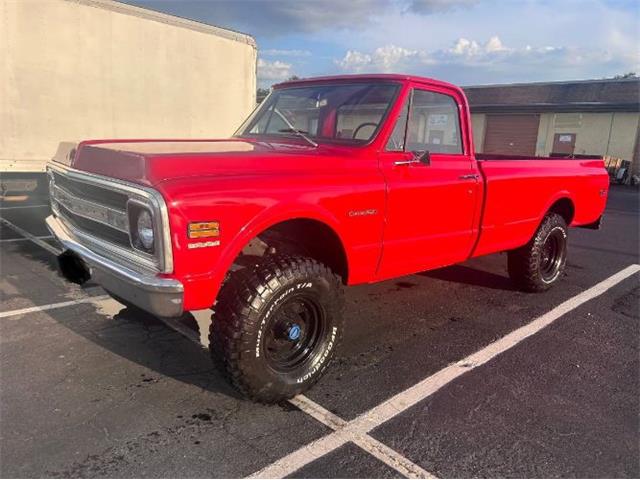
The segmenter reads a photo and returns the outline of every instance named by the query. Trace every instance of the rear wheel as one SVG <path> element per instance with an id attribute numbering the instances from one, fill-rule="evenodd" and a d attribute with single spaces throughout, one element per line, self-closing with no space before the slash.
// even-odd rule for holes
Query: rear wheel
<path id="1" fill-rule="evenodd" d="M 341 279 L 327 267 L 310 258 L 297 255 L 264 258 L 263 263 L 233 273 L 224 286 L 215 307 L 210 333 L 210 349 L 215 362 L 222 365 L 233 383 L 240 391 L 256 401 L 271 403 L 292 397 L 306 390 L 320 378 L 334 354 L 342 335 L 343 327 L 343 288 Z"/>
<path id="2" fill-rule="evenodd" d="M 524 247 L 508 252 L 508 270 L 511 278 L 523 291 L 536 292 L 545 291 L 558 281 L 565 269 L 567 250 L 567 226 L 563 217 L 555 213 L 549 213 L 545 217 L 533 238 Z"/>

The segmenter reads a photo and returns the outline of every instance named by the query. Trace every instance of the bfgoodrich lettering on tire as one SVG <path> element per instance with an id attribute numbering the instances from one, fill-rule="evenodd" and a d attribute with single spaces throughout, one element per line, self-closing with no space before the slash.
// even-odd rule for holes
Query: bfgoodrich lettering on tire
<path id="1" fill-rule="evenodd" d="M 565 269 L 567 250 L 567 226 L 563 217 L 555 213 L 549 213 L 545 217 L 533 238 L 524 246 L 516 250 L 510 251 L 508 255 L 508 269 L 511 279 L 523 290 L 531 292 L 538 292 L 546 290 L 558 281 Z"/>
<path id="2" fill-rule="evenodd" d="M 222 289 L 215 307 L 210 333 L 210 349 L 215 362 L 222 365 L 236 387 L 250 398 L 267 403 L 277 402 L 303 392 L 317 381 L 329 364 L 342 337 L 343 325 L 343 287 L 341 279 L 323 264 L 303 256 L 266 257 L 261 264 L 233 273 Z"/>

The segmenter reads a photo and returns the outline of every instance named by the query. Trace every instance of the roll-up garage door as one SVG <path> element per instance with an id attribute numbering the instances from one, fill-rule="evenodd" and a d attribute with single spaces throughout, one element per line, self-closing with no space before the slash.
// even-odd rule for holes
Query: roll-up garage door
<path id="1" fill-rule="evenodd" d="M 490 114 L 486 118 L 485 143 L 484 144 L 483 153 L 534 156 L 535 154 L 539 123 L 539 115 L 535 114 L 514 114 L 510 115 Z"/>

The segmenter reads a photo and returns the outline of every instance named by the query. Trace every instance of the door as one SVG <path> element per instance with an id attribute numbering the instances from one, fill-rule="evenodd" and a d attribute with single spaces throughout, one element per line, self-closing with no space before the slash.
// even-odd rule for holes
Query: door
<path id="1" fill-rule="evenodd" d="M 489 114 L 486 118 L 485 138 L 483 152 L 487 154 L 498 154 L 531 156 L 535 156 L 539 124 L 539 115 L 533 114 L 522 114 L 500 115 Z"/>
<path id="2" fill-rule="evenodd" d="M 383 252 L 379 270 L 379 278 L 387 278 L 460 262 L 468 257 L 475 239 L 474 214 L 480 191 L 479 173 L 463 141 L 466 135 L 461 135 L 460 110 L 461 99 L 454 97 L 455 92 L 428 90 L 415 86 L 407 97 L 394 129 L 380 158 L 387 187 L 387 211 L 383 242 Z M 428 152 L 421 161 L 417 158 L 424 152 Z"/>
<path id="3" fill-rule="evenodd" d="M 576 139 L 576 133 L 558 133 L 554 135 L 554 139 L 552 152 L 553 154 L 572 155 L 574 151 Z"/>

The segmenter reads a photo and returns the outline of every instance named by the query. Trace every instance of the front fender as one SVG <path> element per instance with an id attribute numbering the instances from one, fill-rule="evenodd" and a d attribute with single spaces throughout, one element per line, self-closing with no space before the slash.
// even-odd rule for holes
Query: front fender
<path id="1" fill-rule="evenodd" d="M 348 260 L 350 253 L 346 243 L 340 232 L 341 228 L 338 219 L 329 211 L 321 207 L 295 203 L 286 205 L 279 204 L 263 211 L 241 228 L 239 232 L 223 251 L 216 268 L 227 272 L 240 252 L 250 241 L 261 233 L 276 225 L 285 221 L 300 219 L 314 220 L 323 223 L 333 230 L 343 246 Z"/>
<path id="2" fill-rule="evenodd" d="M 299 219 L 306 219 L 320 222 L 330 227 L 340 240 L 349 264 L 350 252 L 341 233 L 339 222 L 331 212 L 319 206 L 312 206 L 296 203 L 286 205 L 278 204 L 264 210 L 252 217 L 232 236 L 223 236 L 219 250 L 213 254 L 202 259 L 206 264 L 206 268 L 200 274 L 188 276 L 182 280 L 185 285 L 185 310 L 195 310 L 209 308 L 213 305 L 227 273 L 240 253 L 252 239 L 268 229 L 284 221 Z M 223 222 L 221 222 L 221 232 L 225 227 Z"/>

